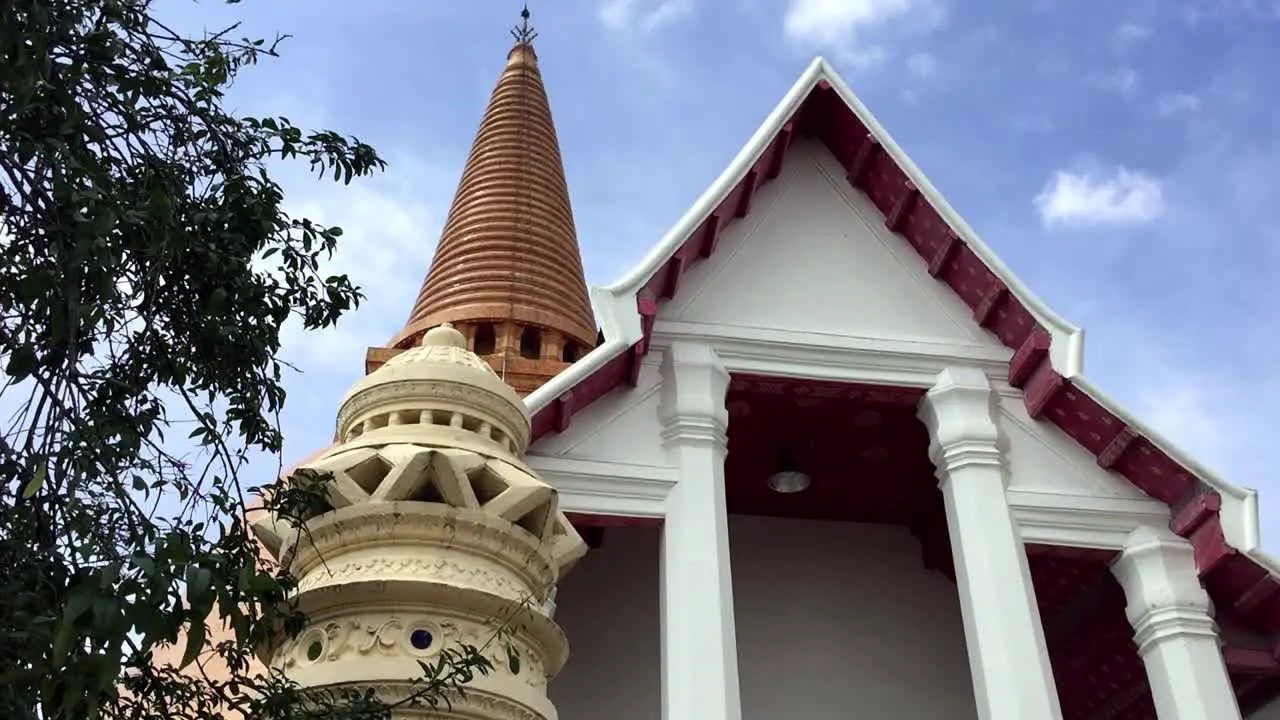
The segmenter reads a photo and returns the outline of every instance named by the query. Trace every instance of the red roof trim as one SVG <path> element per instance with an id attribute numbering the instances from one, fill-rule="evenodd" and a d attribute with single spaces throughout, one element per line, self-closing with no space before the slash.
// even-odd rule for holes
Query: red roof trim
<path id="1" fill-rule="evenodd" d="M 749 211 L 753 194 L 779 174 L 785 153 L 798 132 L 818 138 L 848 171 L 848 180 L 868 197 L 895 230 L 928 263 L 929 273 L 948 286 L 974 311 L 977 321 L 1014 352 L 1010 365 L 1010 383 L 1022 389 L 1029 414 L 1055 424 L 1098 458 L 1099 465 L 1119 474 L 1151 496 L 1180 510 L 1171 529 L 1192 541 L 1201 575 L 1220 607 L 1229 608 L 1246 627 L 1280 634 L 1280 593 L 1270 591 L 1275 582 L 1264 568 L 1225 544 L 1218 515 L 1220 503 L 1200 497 L 1203 484 L 1189 471 L 1054 370 L 1049 359 L 1049 333 L 934 208 L 831 86 L 818 83 L 745 176 L 636 296 L 645 329 L 643 339 L 575 386 L 572 404 L 551 403 L 533 417 L 533 438 L 539 438 L 567 420 L 566 413 L 577 412 L 624 383 L 635 385 L 639 361 L 647 351 L 659 299 L 675 294 L 681 273 L 713 252 L 719 232 Z M 1180 520 L 1193 505 L 1200 516 L 1195 523 Z M 1092 419 L 1088 424 L 1074 421 L 1083 415 Z"/>

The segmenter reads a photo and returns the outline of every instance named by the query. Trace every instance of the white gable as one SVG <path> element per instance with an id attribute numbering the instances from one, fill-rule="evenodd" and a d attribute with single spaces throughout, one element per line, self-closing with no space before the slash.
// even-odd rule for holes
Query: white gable
<path id="1" fill-rule="evenodd" d="M 1006 461 L 1012 489 L 1046 493 L 1056 493 L 1091 497 L 1145 499 L 1146 494 L 1124 478 L 1098 467 L 1094 456 L 1052 424 L 1036 421 L 1030 418 L 1020 397 L 1007 396 L 1001 398 L 997 423 L 1005 440 Z"/>
<path id="2" fill-rule="evenodd" d="M 758 192 L 751 214 L 726 228 L 712 257 L 691 267 L 674 299 L 659 307 L 659 319 L 741 327 L 800 331 L 835 336 L 909 340 L 1004 348 L 974 323 L 971 311 L 944 285 L 928 275 L 925 263 L 905 242 L 886 228 L 883 217 L 864 195 L 844 180 L 845 171 L 823 146 L 813 139 L 801 138 L 788 153 L 781 175 Z"/>
<path id="3" fill-rule="evenodd" d="M 696 336 L 707 339 L 756 331 L 791 331 L 838 346 L 862 340 L 903 340 L 910 349 L 945 357 L 948 351 L 1007 358 L 1012 353 L 976 323 L 971 312 L 949 288 L 929 275 L 925 263 L 904 240 L 888 230 L 878 209 L 844 180 L 844 170 L 821 143 L 802 137 L 791 147 L 781 176 L 758 191 L 751 214 L 726 228 L 710 258 L 694 263 L 686 272 L 675 297 L 658 307 L 658 328 L 683 333 L 696 326 Z M 565 432 L 542 437 L 531 450 L 531 461 L 554 485 L 570 474 L 585 472 L 601 477 L 596 489 L 623 495 L 633 491 L 630 479 L 653 478 L 672 465 L 661 445 L 658 406 L 660 347 L 646 359 L 637 388 L 619 388 L 581 410 Z M 1145 495 L 1126 480 L 1097 466 L 1093 456 L 1051 424 L 1033 421 L 1027 414 L 1019 392 L 1006 387 L 998 418 L 1005 440 L 1012 488 L 1023 491 L 1096 498 L 1143 499 Z"/>
<path id="4" fill-rule="evenodd" d="M 792 344 L 847 340 L 852 337 L 910 341 L 900 343 L 938 356 L 949 350 L 991 370 L 991 361 L 1008 352 L 973 323 L 961 301 L 928 277 L 922 261 L 886 229 L 878 212 L 843 180 L 843 170 L 819 148 L 801 141 L 787 153 L 783 176 L 761 188 L 749 217 L 729 226 L 720 238 L 721 246 L 710 260 L 692 263 L 676 298 L 658 311 L 664 323 L 704 337 L 745 328 L 757 337 L 791 335 Z M 594 308 L 606 342 L 525 399 L 532 413 L 545 411 L 568 391 L 648 339 L 637 300 L 641 292 L 771 148 L 810 93 L 819 88 L 833 90 L 962 241 L 1050 335 L 1049 360 L 1062 378 L 1222 495 L 1220 516 L 1227 543 L 1278 576 L 1280 564 L 1261 549 L 1257 493 L 1215 476 L 1117 404 L 1083 375 L 1084 332 L 1052 311 L 1012 274 L 946 201 L 823 58 L 816 58 L 716 181 L 698 199 L 635 269 L 612 285 L 592 290 Z M 1017 482 L 1049 483 L 1084 494 L 1122 499 L 1128 482 L 1103 471 L 1058 430 L 1006 411 L 1002 417 L 1011 442 L 1041 449 L 1015 449 L 1012 463 L 1029 468 Z M 572 422 L 592 425 L 592 429 L 571 428 L 572 440 L 544 438 L 535 451 L 598 456 L 619 451 L 605 449 L 625 435 L 642 446 L 624 451 L 661 462 L 640 425 L 656 428 L 656 397 L 637 404 L 629 398 L 640 391 L 621 387 L 600 400 L 604 409 L 584 409 Z M 788 371 L 782 352 L 761 365 Z M 1041 467 L 1061 461 L 1077 470 L 1047 473 Z M 601 422 L 611 426 L 635 412 L 617 432 L 596 427 Z"/>
<path id="5" fill-rule="evenodd" d="M 661 426 L 658 416 L 659 391 L 661 383 L 655 357 L 644 365 L 636 388 L 617 390 L 596 401 L 574 416 L 572 424 L 564 433 L 552 433 L 538 440 L 530 449 L 530 455 L 641 465 L 667 465 L 667 459 L 660 443 Z"/>
<path id="6" fill-rule="evenodd" d="M 534 443 L 526 455 L 527 462 L 547 482 L 558 490 L 561 510 L 593 514 L 632 516 L 662 516 L 666 492 L 675 481 L 675 468 L 662 445 L 658 408 L 661 383 L 656 357 L 651 357 L 643 366 L 636 388 L 620 388 L 595 401 L 574 416 L 573 421 L 564 432 L 548 434 Z"/>

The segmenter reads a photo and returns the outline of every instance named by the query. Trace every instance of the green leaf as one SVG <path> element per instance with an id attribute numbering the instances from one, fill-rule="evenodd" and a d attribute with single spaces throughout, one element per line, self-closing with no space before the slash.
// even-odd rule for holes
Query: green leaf
<path id="1" fill-rule="evenodd" d="M 204 567 L 192 566 L 188 568 L 186 580 L 188 600 L 194 606 L 203 606 L 211 595 L 210 590 L 213 576 L 210 570 Z"/>
<path id="2" fill-rule="evenodd" d="M 519 654 L 512 644 L 507 643 L 506 646 L 508 665 L 509 670 L 513 675 L 517 675 L 520 673 L 521 665 Z"/>
<path id="3" fill-rule="evenodd" d="M 97 597 L 96 593 L 92 592 L 92 586 L 85 584 L 76 587 L 71 594 L 64 609 L 63 618 L 65 622 L 74 623 L 86 612 L 92 607 Z"/>
<path id="4" fill-rule="evenodd" d="M 51 653 L 51 657 L 52 663 L 55 668 L 61 667 L 66 661 L 69 655 L 71 645 L 74 639 L 75 631 L 74 624 L 64 621 L 58 625 L 58 629 L 53 642 Z"/>
<path id="5" fill-rule="evenodd" d="M 41 463 L 37 467 L 35 472 L 24 488 L 22 495 L 24 499 L 29 499 L 35 495 L 41 488 L 47 477 L 47 465 Z"/>
<path id="6" fill-rule="evenodd" d="M 184 669 L 197 659 L 204 647 L 206 631 L 205 625 L 203 621 L 197 621 L 191 623 L 188 627 L 187 640 L 183 656 L 179 664 L 179 669 Z"/>
<path id="7" fill-rule="evenodd" d="M 20 381 L 31 375 L 35 371 L 38 361 L 34 350 L 30 346 L 23 345 L 9 348 L 10 356 L 5 371 L 16 381 Z"/>

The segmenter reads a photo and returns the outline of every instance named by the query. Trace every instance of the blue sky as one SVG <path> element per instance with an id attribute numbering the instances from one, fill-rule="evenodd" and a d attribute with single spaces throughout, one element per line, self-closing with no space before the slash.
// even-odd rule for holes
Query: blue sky
<path id="1" fill-rule="evenodd" d="M 1098 385 L 1233 481 L 1261 489 L 1268 547 L 1280 542 L 1280 481 L 1267 454 L 1279 429 L 1280 371 L 1272 356 L 1280 345 L 1280 308 L 1273 286 L 1280 278 L 1280 97 L 1273 77 L 1280 64 L 1280 0 L 1043 0 L 972 3 L 939 0 L 536 0 L 531 3 L 541 64 L 558 126 L 589 282 L 603 285 L 626 273 L 715 178 L 816 53 L 824 55 L 989 245 L 1051 306 L 1088 331 L 1087 373 Z M 292 210 L 345 228 L 347 247 L 335 263 L 365 288 L 369 300 L 334 332 L 290 337 L 286 354 L 304 372 L 289 378 L 286 463 L 327 445 L 338 400 L 362 370 L 365 347 L 382 344 L 402 325 L 429 260 L 484 105 L 503 64 L 521 4 L 518 0 L 337 2 L 329 0 L 252 0 L 236 5 L 167 0 L 160 5 L 184 26 L 217 28 L 239 18 L 249 35 L 291 34 L 282 56 L 248 72 L 232 92 L 232 104 L 248 113 L 285 114 L 299 124 L 334 128 L 373 143 L 392 164 L 383 177 L 346 189 L 289 172 L 280 175 Z"/>

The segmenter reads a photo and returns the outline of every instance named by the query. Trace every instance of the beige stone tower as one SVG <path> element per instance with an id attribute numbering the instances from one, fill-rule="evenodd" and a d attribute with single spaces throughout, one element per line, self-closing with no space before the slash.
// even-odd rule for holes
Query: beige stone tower
<path id="1" fill-rule="evenodd" d="M 522 395 L 533 391 L 596 346 L 597 330 L 588 294 L 556 131 L 534 48 L 526 8 L 523 24 L 514 31 L 516 39 L 482 120 L 430 268 L 407 323 L 385 348 L 370 348 L 365 361 L 368 373 L 399 351 L 413 347 L 424 330 L 449 321 L 466 335 L 469 348 L 481 356 Z"/>
<path id="2" fill-rule="evenodd" d="M 290 566 L 300 583 L 298 600 L 310 623 L 295 640 L 267 649 L 268 661 L 304 686 L 374 688 L 385 700 L 395 701 L 411 694 L 410 679 L 423 675 L 418 660 L 433 662 L 444 648 L 464 643 L 482 647 L 496 669 L 470 683 L 465 698 L 452 698 L 452 711 L 412 705 L 397 711 L 397 717 L 553 720 L 557 715 L 546 695 L 547 681 L 562 668 L 568 653 L 566 638 L 546 610 L 557 580 L 586 552 L 586 546 L 557 507 L 557 495 L 521 460 L 530 438 L 530 418 L 521 398 L 487 363 L 467 348 L 465 335 L 446 324 L 425 332 L 419 345 L 397 355 L 355 384 L 343 400 L 337 419 L 338 445 L 303 466 L 333 473 L 328 499 L 332 508 L 307 522 L 307 533 L 288 535 L 269 517 L 254 526 L 270 552 Z M 500 626 L 510 628 L 509 637 L 484 647 Z M 508 661 L 508 642 L 521 660 L 515 673 Z"/>

